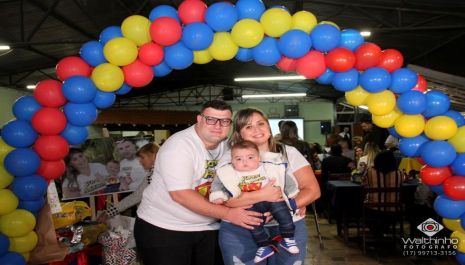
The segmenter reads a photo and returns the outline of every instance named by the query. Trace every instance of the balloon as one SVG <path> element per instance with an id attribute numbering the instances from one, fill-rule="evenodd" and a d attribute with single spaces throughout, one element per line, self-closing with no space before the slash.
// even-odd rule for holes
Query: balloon
<path id="1" fill-rule="evenodd" d="M 460 153 L 464 153 L 465 151 L 465 126 L 461 126 L 458 130 L 456 134 L 451 138 L 447 141 L 455 148 L 456 152 Z"/>
<path id="2" fill-rule="evenodd" d="M 395 125 L 394 125 L 397 132 L 403 137 L 414 137 L 420 135 L 423 131 L 425 125 L 425 121 L 423 116 L 421 115 L 402 115 L 395 121 Z"/>
<path id="3" fill-rule="evenodd" d="M 182 28 L 177 20 L 169 17 L 160 17 L 155 20 L 150 26 L 150 35 L 155 43 L 164 46 L 168 46 L 172 45 L 176 43 L 181 39 L 182 33 Z"/>
<path id="4" fill-rule="evenodd" d="M 436 185 L 434 186 L 430 186 L 431 190 L 435 193 L 439 195 L 440 195 L 444 194 L 443 187 L 443 185 Z"/>
<path id="5" fill-rule="evenodd" d="M 456 259 L 459 263 L 460 264 L 465 264 L 465 253 L 460 252 L 456 252 L 455 257 L 456 255 Z"/>
<path id="6" fill-rule="evenodd" d="M 386 49 L 381 52 L 381 55 L 380 60 L 377 66 L 386 70 L 391 73 L 392 72 L 402 67 L 403 63 L 403 58 L 402 54 L 398 51 L 394 49 Z"/>
<path id="7" fill-rule="evenodd" d="M 232 27 L 238 19 L 238 12 L 235 7 L 231 3 L 225 2 L 218 2 L 209 6 L 205 14 L 205 21 L 214 31 L 219 32 L 223 32 L 230 31 Z"/>
<path id="8" fill-rule="evenodd" d="M 451 231 L 459 231 L 463 233 L 465 233 L 465 230 L 462 228 L 460 219 L 453 219 L 443 218 L 443 220 L 442 220 L 445 227 Z"/>
<path id="9" fill-rule="evenodd" d="M 407 68 L 403 68 L 396 70 L 392 73 L 391 77 L 392 81 L 390 89 L 392 91 L 395 93 L 402 93 L 406 92 L 410 90 L 414 87 L 418 80 L 417 74 L 413 71 Z"/>
<path id="10" fill-rule="evenodd" d="M 247 48 L 251 48 L 256 46 L 263 40 L 264 36 L 264 30 L 262 26 L 258 21 L 251 19 L 242 19 L 234 25 L 231 32 L 231 36 L 233 41 L 240 47 Z"/>
<path id="11" fill-rule="evenodd" d="M 41 160 L 40 165 L 40 166 L 37 171 L 37 174 L 43 177 L 47 180 L 49 181 L 60 177 L 64 174 L 66 166 L 64 160 L 50 161 Z"/>
<path id="12" fill-rule="evenodd" d="M 335 75 L 335 73 L 328 68 L 326 68 L 325 72 L 317 78 L 316 77 L 316 81 L 320 84 L 328 85 L 331 84 Z"/>
<path id="13" fill-rule="evenodd" d="M 40 159 L 36 152 L 30 149 L 26 148 L 17 148 L 6 155 L 4 162 L 5 169 L 11 174 L 17 177 L 22 177 L 34 174 L 39 167 L 40 163 Z"/>
<path id="14" fill-rule="evenodd" d="M 34 113 L 42 107 L 36 100 L 33 96 L 23 96 L 19 98 L 18 98 L 13 105 L 13 110 L 12 108 L 13 113 L 18 120 L 22 120 L 29 121 L 31 120 Z"/>
<path id="15" fill-rule="evenodd" d="M 173 69 L 180 70 L 184 69 L 190 66 L 193 62 L 193 52 L 185 46 L 182 42 L 179 42 L 175 44 L 164 48 L 165 56 L 165 61 L 168 66 Z"/>
<path id="16" fill-rule="evenodd" d="M 212 29 L 204 23 L 196 22 L 188 25 L 184 27 L 182 34 L 182 41 L 185 46 L 190 49 L 194 51 L 198 51 L 207 49 L 213 41 L 214 34 Z"/>
<path id="17" fill-rule="evenodd" d="M 459 176 L 454 176 L 447 178 L 444 182 L 443 187 L 444 185 L 444 191 L 447 196 L 454 200 L 465 200 L 465 177 Z"/>
<path id="18" fill-rule="evenodd" d="M 84 44 L 81 48 L 79 53 L 82 59 L 84 59 L 86 63 L 94 67 L 98 66 L 99 64 L 106 63 L 106 60 L 103 51 L 103 46 L 100 42 L 96 41 L 89 41 Z"/>
<path id="19" fill-rule="evenodd" d="M 123 67 L 123 71 L 125 78 L 125 82 L 129 85 L 135 88 L 142 87 L 143 87 L 149 84 L 152 80 L 154 75 L 153 71 L 151 67 L 143 63 L 139 60 L 137 60 L 132 63 Z"/>
<path id="20" fill-rule="evenodd" d="M 38 214 L 40 210 L 44 207 L 45 203 L 45 201 L 44 197 L 42 197 L 36 200 L 28 201 L 20 200 L 18 208 L 21 209 L 23 209 L 29 211 L 34 214 Z"/>
<path id="21" fill-rule="evenodd" d="M 45 107 L 50 107 L 55 108 L 63 106 L 67 101 L 63 94 L 62 89 L 62 83 L 55 80 L 43 80 L 38 83 L 34 92 L 34 96 L 38 103 Z"/>
<path id="22" fill-rule="evenodd" d="M 205 64 L 210 62 L 214 59 L 213 58 L 208 51 L 209 50 L 202 50 L 200 51 L 194 51 L 194 58 L 193 62 L 197 64 Z M 191 23 L 190 25 L 192 25 Z"/>
<path id="23" fill-rule="evenodd" d="M 0 197 L 2 202 L 0 205 L 0 216 L 8 214 L 12 212 L 17 208 L 19 204 L 19 200 L 18 199 L 12 191 L 8 189 L 0 189 Z"/>
<path id="24" fill-rule="evenodd" d="M 47 191 L 48 183 L 41 176 L 35 175 L 28 175 L 30 176 L 18 177 L 13 181 L 11 189 L 20 200 L 30 201 L 39 199 L 43 197 Z"/>
<path id="25" fill-rule="evenodd" d="M 339 91 L 346 92 L 350 91 L 354 89 L 358 86 L 359 81 L 359 73 L 356 69 L 352 69 L 350 70 L 345 72 L 341 72 L 335 73 L 334 78 L 333 76 L 332 84 L 334 88 L 335 89 Z"/>
<path id="26" fill-rule="evenodd" d="M 429 141 L 429 139 L 423 134 L 413 137 L 411 137 L 401 138 L 399 142 L 399 148 L 402 154 L 409 157 L 416 157 L 420 156 L 420 149 L 422 145 Z"/>
<path id="27" fill-rule="evenodd" d="M 417 74 L 417 81 L 416 85 L 411 89 L 414 90 L 422 92 L 426 92 L 428 87 L 428 85 L 426 79 L 421 75 Z"/>
<path id="28" fill-rule="evenodd" d="M 292 18 L 288 11 L 280 8 L 271 8 L 266 10 L 260 18 L 260 23 L 262 24 L 265 34 L 270 37 L 279 37 L 292 28 Z"/>
<path id="29" fill-rule="evenodd" d="M 116 97 L 115 93 L 99 91 L 97 91 L 97 93 L 93 101 L 92 102 L 97 108 L 101 109 L 105 109 L 111 107 L 114 103 L 116 99 Z"/>
<path id="30" fill-rule="evenodd" d="M 38 136 L 34 129 L 28 121 L 18 120 L 11 120 L 3 126 L 1 131 L 1 135 L 4 141 L 9 145 L 15 147 L 27 147 L 32 145 Z"/>
<path id="31" fill-rule="evenodd" d="M 69 123 L 76 126 L 87 126 L 92 124 L 97 118 L 98 113 L 96 108 L 94 104 L 90 103 L 79 104 L 73 103 L 67 103 L 64 107 L 64 113 Z M 64 126 L 66 128 L 66 122 Z"/>
<path id="32" fill-rule="evenodd" d="M 159 5 L 152 9 L 149 15 L 149 20 L 153 22 L 155 20 L 158 18 L 163 17 L 169 17 L 174 19 L 180 22 L 180 20 L 177 11 L 174 7 L 167 5 Z"/>
<path id="33" fill-rule="evenodd" d="M 66 118 L 64 114 L 59 109 L 53 108 L 42 108 L 36 112 L 32 118 L 31 122 L 34 129 L 39 133 L 45 135 L 55 135 L 60 133 L 65 128 L 66 124 Z"/>
<path id="34" fill-rule="evenodd" d="M 248 48 L 239 48 L 239 49 L 235 57 L 238 60 L 242 62 L 245 62 L 253 60 L 253 53 L 252 49 Z"/>
<path id="35" fill-rule="evenodd" d="M 452 239 L 456 239 L 458 242 L 459 243 L 454 246 L 457 248 L 453 248 L 458 252 L 465 252 L 465 233 L 463 233 L 459 231 L 455 231 L 451 234 L 450 238 Z"/>
<path id="36" fill-rule="evenodd" d="M 178 14 L 183 24 L 186 25 L 196 22 L 203 22 L 206 20 L 204 19 L 207 8 L 206 4 L 202 1 L 198 0 L 185 0 L 179 5 L 178 10 Z"/>
<path id="37" fill-rule="evenodd" d="M 451 163 L 451 168 L 453 171 L 455 175 L 465 176 L 465 154 L 458 154 L 456 158 L 452 164 Z"/>
<path id="38" fill-rule="evenodd" d="M 68 123 L 65 128 L 61 134 L 68 142 L 71 145 L 77 145 L 82 143 L 86 140 L 88 136 L 88 132 L 86 128 L 85 127 L 75 126 L 71 124 Z"/>
<path id="39" fill-rule="evenodd" d="M 140 46 L 151 41 L 150 34 L 149 35 L 150 21 L 146 17 L 138 15 L 133 15 L 128 17 L 122 22 L 121 29 L 122 33 L 124 37 L 135 42 L 137 46 Z"/>
<path id="40" fill-rule="evenodd" d="M 446 179 L 452 176 L 452 172 L 449 167 L 439 167 L 437 168 L 426 165 L 421 168 L 420 173 L 421 180 L 428 185 L 439 185 L 443 183 Z"/>
<path id="41" fill-rule="evenodd" d="M 433 167 L 444 167 L 450 165 L 454 161 L 456 157 L 456 153 L 453 147 L 445 141 L 431 141 L 426 143 L 422 146 L 420 151 L 422 159 L 429 165 Z"/>
<path id="42" fill-rule="evenodd" d="M 343 48 L 346 48 L 352 51 L 355 51 L 358 47 L 364 43 L 364 39 L 360 32 L 354 29 L 345 29 L 341 31 L 341 38 L 339 46 Z"/>
<path id="43" fill-rule="evenodd" d="M 109 41 L 114 38 L 118 38 L 123 37 L 121 30 L 122 29 L 118 26 L 109 26 L 102 31 L 99 37 L 99 40 L 102 45 L 104 45 Z"/>
<path id="44" fill-rule="evenodd" d="M 439 91 L 433 91 L 433 90 L 426 93 L 427 105 L 427 107 L 423 115 L 428 118 L 431 117 L 444 114 L 445 113 L 449 110 L 450 104 L 450 100 L 448 96 L 444 93 Z"/>
<path id="45" fill-rule="evenodd" d="M 7 237 L 2 234 L 0 234 L 0 257 L 6 254 L 9 248 L 9 241 L 8 237 Z"/>
<path id="46" fill-rule="evenodd" d="M 132 88 L 125 83 L 123 81 L 123 84 L 115 91 L 114 91 L 116 95 L 122 95 L 126 94 L 130 92 Z M 121 72 L 123 77 L 124 80 L 124 73 Z"/>
<path id="47" fill-rule="evenodd" d="M 57 63 L 56 68 L 56 73 L 58 78 L 63 81 L 70 77 L 75 76 L 89 76 L 91 72 L 91 68 L 84 60 L 79 57 L 75 56 L 70 56 L 62 59 Z"/>
<path id="48" fill-rule="evenodd" d="M 372 119 L 373 123 L 379 127 L 384 128 L 389 128 L 395 125 L 395 120 L 403 114 L 396 108 L 395 107 L 392 111 L 384 115 L 372 115 Z M 376 106 L 379 104 L 375 102 L 368 105 L 369 109 L 377 108 L 381 108 L 377 110 L 378 111 L 382 110 L 380 109 L 382 108 L 386 108 L 386 105 Z M 396 135 L 392 135 L 398 138 L 402 137 L 396 133 Z M 370 97 L 370 100 L 372 101 L 375 99 L 372 97 Z M 380 93 L 375 93 L 378 94 Z M 375 94 L 370 94 L 373 95 Z"/>
<path id="49" fill-rule="evenodd" d="M 435 199 L 434 204 L 434 208 L 437 213 L 442 217 L 450 219 L 456 219 L 460 217 L 464 212 L 465 214 L 465 201 L 459 201 L 453 200 L 444 195 L 440 195 Z"/>
<path id="50" fill-rule="evenodd" d="M 49 136 L 45 135 L 41 135 L 37 140 L 34 145 L 34 149 L 42 160 L 57 160 L 62 159 L 68 154 L 69 150 L 68 142 L 61 136 L 57 135 L 51 135 Z M 26 200 L 28 199 L 23 199 Z"/>
<path id="51" fill-rule="evenodd" d="M 311 32 L 310 35 L 312 42 L 313 48 L 319 51 L 324 52 L 328 52 L 337 47 L 339 44 L 341 37 L 340 31 L 335 26 L 328 24 L 320 24 L 315 26 Z"/>
<path id="52" fill-rule="evenodd" d="M 340 30 L 340 27 L 335 23 L 331 21 L 325 20 L 327 21 L 323 21 L 319 22 L 319 24 L 323 24 L 330 25 L 334 27 L 339 30 Z"/>
<path id="53" fill-rule="evenodd" d="M 0 138 L 0 162 L 4 162 L 3 161 L 6 155 L 10 152 L 16 148 L 14 148 L 4 142 L 4 140 Z"/>
<path id="54" fill-rule="evenodd" d="M 358 106 L 365 105 L 366 99 L 370 93 L 364 90 L 361 86 L 357 86 L 356 88 L 352 90 L 345 93 L 345 98 L 348 103 L 353 106 Z"/>
<path id="55" fill-rule="evenodd" d="M 124 81 L 124 74 L 120 67 L 107 63 L 105 63 L 98 66 L 93 70 L 91 78 L 97 88 L 102 91 L 108 92 L 112 92 L 119 89 L 122 85 Z"/>
<path id="56" fill-rule="evenodd" d="M 10 246 L 9 250 L 15 252 L 23 253 L 32 251 L 35 247 L 36 246 L 38 241 L 38 237 L 36 233 L 32 231 L 30 232 L 24 236 L 20 237 L 14 237 L 10 238 Z"/>
<path id="57" fill-rule="evenodd" d="M 288 72 L 294 71 L 296 70 L 297 60 L 295 59 L 289 58 L 283 55 L 276 65 L 281 71 Z M 236 57 L 237 59 L 237 56 Z"/>
<path id="58" fill-rule="evenodd" d="M 387 128 L 389 133 L 396 138 L 400 139 L 402 138 L 403 140 L 402 136 L 399 135 L 395 129 L 395 127 L 390 127 L 388 128 Z M 394 111 L 398 111 L 398 110 L 396 107 Z"/>
<path id="59" fill-rule="evenodd" d="M 62 88 L 64 96 L 71 102 L 76 103 L 84 103 L 91 102 L 94 98 L 97 92 L 97 89 L 91 79 L 86 77 L 80 76 L 73 76 L 64 81 Z"/>
<path id="60" fill-rule="evenodd" d="M 6 171 L 3 165 L 3 163 L 1 163 L 0 168 L 0 189 L 3 189 L 9 186 L 13 181 L 14 177 Z"/>
<path id="61" fill-rule="evenodd" d="M 303 31 L 299 30 L 289 30 L 281 36 L 281 37 L 278 41 L 278 47 L 280 52 L 287 57 L 296 59 L 301 57 L 308 53 L 311 47 L 311 40 L 309 35 Z"/>
<path id="62" fill-rule="evenodd" d="M 344 72 L 349 70 L 353 68 L 355 64 L 355 56 L 352 51 L 346 48 L 337 47 L 339 48 L 335 48 L 329 52 L 326 56 L 326 64 L 328 68 L 335 72 Z"/>
<path id="63" fill-rule="evenodd" d="M 458 127 L 465 125 L 465 117 L 457 111 L 450 110 L 445 113 L 442 115 L 452 118 L 456 123 Z"/>
<path id="64" fill-rule="evenodd" d="M 403 113 L 412 115 L 416 114 L 420 114 L 426 110 L 427 105 L 426 96 L 422 93 L 418 91 L 414 91 L 412 90 L 404 93 L 399 96 L 397 100 L 397 105 L 398 107 Z"/>
<path id="65" fill-rule="evenodd" d="M 445 116 L 437 116 L 430 119 L 426 122 L 425 129 L 425 133 L 430 139 L 437 140 L 446 140 L 450 138 L 456 134 L 457 130 L 457 126 L 455 122 L 452 118 Z"/>
<path id="66" fill-rule="evenodd" d="M 210 54 L 215 60 L 222 61 L 230 60 L 230 59 L 234 58 L 237 53 L 239 48 L 234 42 L 229 32 L 218 32 L 214 34 L 214 38 L 212 43 L 208 50 Z"/>
<path id="67" fill-rule="evenodd" d="M 154 72 L 155 77 L 162 77 L 168 75 L 172 70 L 167 64 L 164 60 L 163 62 L 158 65 L 152 67 L 152 69 Z"/>
<path id="68" fill-rule="evenodd" d="M 239 17 L 239 19 L 244 19 L 248 18 L 256 20 L 259 20 L 261 16 L 265 10 L 265 6 L 261 0 L 240 0 L 236 2 L 236 7 Z"/>
<path id="69" fill-rule="evenodd" d="M 389 72 L 382 68 L 375 67 L 373 68 L 367 69 L 367 70 L 360 74 L 360 85 L 366 90 L 373 93 L 380 92 L 388 88 L 391 84 L 391 77 L 389 73 Z"/>
<path id="70" fill-rule="evenodd" d="M 108 42 L 104 47 L 104 55 L 106 59 L 110 63 L 117 66 L 122 66 L 127 65 L 131 63 L 136 59 L 138 54 L 138 50 L 135 42 L 127 38 L 122 37 L 120 38 L 114 38 Z"/>
<path id="71" fill-rule="evenodd" d="M 281 58 L 281 54 L 279 51 L 278 45 L 278 41 L 274 38 L 269 37 L 265 37 L 260 44 L 253 48 L 252 49 L 255 62 L 260 65 L 271 66 L 277 63 Z"/>
<path id="72" fill-rule="evenodd" d="M 392 92 L 388 90 L 384 90 L 384 91 L 377 93 L 373 93 L 369 95 L 366 99 L 366 102 L 369 110 L 373 115 L 382 116 L 382 115 L 386 115 L 393 111 L 395 106 L 396 106 L 396 100 L 395 96 Z M 386 127 L 392 127 L 392 124 L 390 124 L 390 125 Z"/>
<path id="73" fill-rule="evenodd" d="M 163 47 L 155 43 L 151 42 L 146 44 L 145 44 L 140 47 L 138 57 L 140 61 L 147 65 L 151 66 L 160 64 L 163 60 L 164 58 L 164 54 Z"/>
<path id="74" fill-rule="evenodd" d="M 26 263 L 25 258 L 21 255 L 17 253 L 13 252 L 8 252 L 8 253 L 2 256 L 0 256 L 0 264 L 5 265 L 25 265 Z"/>
<path id="75" fill-rule="evenodd" d="M 19 237 L 24 236 L 31 232 L 35 226 L 36 222 L 34 215 L 27 211 L 22 209 L 17 209 L 12 212 L 6 215 L 0 216 L 0 232 L 10 237 Z"/>
<path id="76" fill-rule="evenodd" d="M 355 52 L 356 60 L 355 68 L 360 71 L 361 71 L 377 66 L 380 60 L 381 56 L 381 49 L 378 45 L 371 43 L 364 43 L 357 48 Z"/>
<path id="77" fill-rule="evenodd" d="M 324 55 L 320 52 L 318 51 L 312 50 L 304 56 L 298 59 L 297 58 L 296 72 L 304 76 L 309 79 L 317 78 L 325 72 L 326 68 Z"/>
<path id="78" fill-rule="evenodd" d="M 292 17 L 292 29 L 296 29 L 301 30 L 308 34 L 310 33 L 313 28 L 317 25 L 317 20 L 315 16 L 315 15 L 310 12 L 306 11 L 297 11 Z"/>

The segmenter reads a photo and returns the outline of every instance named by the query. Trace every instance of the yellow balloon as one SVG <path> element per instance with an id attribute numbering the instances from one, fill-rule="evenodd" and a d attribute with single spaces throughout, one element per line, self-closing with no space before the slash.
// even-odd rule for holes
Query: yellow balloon
<path id="1" fill-rule="evenodd" d="M 197 64 L 206 64 L 213 60 L 213 58 L 210 54 L 207 49 L 206 50 L 194 51 L 193 50 L 194 55 L 194 59 L 193 62 Z"/>
<path id="2" fill-rule="evenodd" d="M 346 92 L 345 93 L 345 98 L 348 103 L 354 106 L 360 106 L 365 104 L 366 100 L 366 99 L 370 93 L 365 90 L 360 86 L 357 86 L 356 88 L 350 91 Z"/>
<path id="3" fill-rule="evenodd" d="M 9 240 L 10 242 L 9 251 L 21 253 L 26 253 L 31 251 L 34 249 L 38 242 L 38 237 L 36 233 L 37 232 L 32 231 L 30 232 L 24 236 L 18 237 L 10 237 Z"/>
<path id="4" fill-rule="evenodd" d="M 260 43 L 264 37 L 264 30 L 262 26 L 258 21 L 251 19 L 242 19 L 234 25 L 231 32 L 231 36 L 234 42 L 240 47 L 246 48 L 250 48 L 254 47 Z"/>
<path id="5" fill-rule="evenodd" d="M 7 187 L 12 183 L 14 178 L 9 172 L 5 170 L 3 162 L 4 161 L 0 162 L 0 189 L 3 189 Z"/>
<path id="6" fill-rule="evenodd" d="M 459 219 L 451 219 L 443 218 L 443 223 L 446 228 L 452 231 L 458 231 L 464 234 L 465 234 L 465 230 L 462 228 L 461 224 L 461 220 Z"/>
<path id="7" fill-rule="evenodd" d="M 0 216 L 0 232 L 4 234 L 9 237 L 21 237 L 26 235 L 33 230 L 36 224 L 36 220 L 33 214 L 28 211 L 21 209 L 17 209 L 12 212 L 6 215 Z"/>
<path id="8" fill-rule="evenodd" d="M 384 91 L 377 93 L 371 93 L 366 99 L 366 103 L 370 112 L 374 115 L 381 116 L 381 115 L 385 115 L 393 111 L 396 105 L 396 99 L 394 93 L 389 90 L 384 90 Z"/>
<path id="9" fill-rule="evenodd" d="M 0 160 L 2 163 L 4 159 L 7 154 L 11 151 L 15 149 L 15 148 L 10 146 L 3 141 L 3 139 L 0 139 Z"/>
<path id="10" fill-rule="evenodd" d="M 292 17 L 292 29 L 298 29 L 303 31 L 307 33 L 310 33 L 313 28 L 317 25 L 317 19 L 313 13 L 306 11 L 300 11 L 295 13 Z"/>
<path id="11" fill-rule="evenodd" d="M 385 115 L 379 115 L 381 116 L 376 115 L 372 115 L 372 119 L 373 123 L 379 127 L 384 128 L 388 128 L 394 126 L 395 121 L 402 115 L 402 112 L 396 108 L 394 108 L 394 110 Z"/>
<path id="12" fill-rule="evenodd" d="M 425 121 L 423 116 L 419 114 L 417 115 L 404 115 L 406 114 L 399 116 L 395 122 L 395 129 L 399 134 L 400 135 L 404 137 L 414 137 L 420 135 L 423 131 L 425 125 Z"/>
<path id="13" fill-rule="evenodd" d="M 335 23 L 331 21 L 322 21 L 318 24 L 328 24 L 333 26 L 340 30 L 340 27 Z"/>
<path id="14" fill-rule="evenodd" d="M 15 194 L 10 190 L 8 189 L 0 189 L 0 216 L 5 215 L 6 215 L 12 212 L 18 207 L 19 203 L 19 201 Z"/>
<path id="15" fill-rule="evenodd" d="M 150 29 L 150 24 L 151 24 L 150 20 L 143 16 L 138 15 L 134 15 L 126 18 L 123 22 L 121 26 L 122 35 L 127 38 L 135 42 L 138 46 L 142 46 L 143 44 L 151 42 Z"/>
<path id="16" fill-rule="evenodd" d="M 120 66 L 124 66 L 130 64 L 135 61 L 138 55 L 138 50 L 135 42 L 129 39 L 125 38 L 113 38 L 112 40 L 108 41 L 104 47 L 104 55 L 108 62 L 115 65 Z"/>
<path id="17" fill-rule="evenodd" d="M 112 92 L 118 90 L 122 85 L 124 81 L 124 74 L 120 67 L 114 65 L 109 63 L 103 63 L 94 68 L 92 72 L 91 78 L 97 88 L 103 91 L 108 92 Z"/>
<path id="18" fill-rule="evenodd" d="M 464 153 L 465 151 L 465 126 L 461 126 L 457 131 L 457 133 L 451 138 L 447 141 L 455 148 L 456 152 L 460 153 Z"/>
<path id="19" fill-rule="evenodd" d="M 271 37 L 279 37 L 292 28 L 292 18 L 290 14 L 285 10 L 281 8 L 271 8 L 264 12 L 260 18 L 260 22 L 264 29 L 265 34 Z"/>
<path id="20" fill-rule="evenodd" d="M 451 239 L 453 238 L 458 239 L 457 250 L 461 252 L 465 252 L 465 233 L 463 233 L 459 231 L 456 231 L 452 233 L 450 237 Z"/>
<path id="21" fill-rule="evenodd" d="M 425 132 L 426 136 L 434 140 L 446 140 L 452 137 L 456 134 L 458 128 L 456 122 L 451 118 L 447 116 L 437 116 L 430 119 L 426 122 L 425 128 Z"/>
<path id="22" fill-rule="evenodd" d="M 212 57 L 216 60 L 223 61 L 229 60 L 234 58 L 237 53 L 239 48 L 236 43 L 232 39 L 230 33 L 226 32 L 218 32 L 214 34 L 214 38 L 212 43 L 208 49 L 208 51 Z"/>
<path id="23" fill-rule="evenodd" d="M 30 257 L 30 252 L 25 252 L 27 253 L 18 253 L 23 256 L 27 263 L 29 261 Z"/>

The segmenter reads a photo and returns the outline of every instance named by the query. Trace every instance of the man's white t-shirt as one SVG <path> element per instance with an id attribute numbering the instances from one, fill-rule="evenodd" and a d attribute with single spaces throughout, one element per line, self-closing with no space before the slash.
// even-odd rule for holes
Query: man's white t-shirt
<path id="1" fill-rule="evenodd" d="M 205 197 L 209 196 L 211 184 L 215 175 L 215 171 L 218 160 L 227 148 L 225 140 L 214 150 L 207 151 L 204 145 L 195 130 L 195 125 L 190 127 L 171 136 L 161 147 L 157 155 L 151 184 L 144 190 L 142 201 L 138 208 L 137 213 L 138 217 L 151 224 L 165 229 L 177 231 L 195 231 L 216 230 L 220 227 L 216 219 L 198 214 L 184 207 L 178 203 L 172 200 L 169 191 L 173 191 L 190 189 L 195 190 Z M 217 154 L 214 158 L 210 153 Z"/>
<path id="2" fill-rule="evenodd" d="M 90 175 L 86 175 L 80 174 L 77 177 L 77 181 L 81 195 L 86 195 L 90 194 L 94 192 L 105 188 L 105 182 L 101 182 L 97 181 L 97 174 L 104 178 L 108 175 L 108 173 L 104 165 L 100 163 L 89 163 L 90 171 Z"/>
<path id="3" fill-rule="evenodd" d="M 140 163 L 139 159 L 135 158 L 131 160 L 125 159 L 124 159 L 120 161 L 120 174 L 123 176 L 127 176 L 129 175 L 131 177 L 132 181 L 129 185 L 129 190 L 135 191 L 139 186 L 146 178 L 146 172 L 142 165 Z"/>

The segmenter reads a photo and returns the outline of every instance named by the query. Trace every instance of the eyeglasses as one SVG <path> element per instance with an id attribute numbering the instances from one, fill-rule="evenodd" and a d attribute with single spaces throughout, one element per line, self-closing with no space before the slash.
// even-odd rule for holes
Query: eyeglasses
<path id="1" fill-rule="evenodd" d="M 232 120 L 230 119 L 221 119 L 208 116 L 204 115 L 205 114 L 201 114 L 199 115 L 206 119 L 205 120 L 208 125 L 216 125 L 218 122 L 219 121 L 221 126 L 224 127 L 225 127 L 229 126 L 232 122 Z"/>

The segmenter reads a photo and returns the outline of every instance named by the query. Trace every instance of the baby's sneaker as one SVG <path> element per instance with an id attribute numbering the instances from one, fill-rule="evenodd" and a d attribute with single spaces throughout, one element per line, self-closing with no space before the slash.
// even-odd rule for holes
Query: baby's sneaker
<path id="1" fill-rule="evenodd" d="M 266 259 L 274 254 L 274 251 L 272 247 L 270 246 L 266 246 L 264 247 L 259 247 L 257 250 L 256 255 L 253 262 L 258 263 Z"/>
<path id="2" fill-rule="evenodd" d="M 287 251 L 292 254 L 296 254 L 299 253 L 299 249 L 297 246 L 296 242 L 294 238 L 283 238 L 283 239 L 280 243 L 281 247 L 282 247 Z"/>

